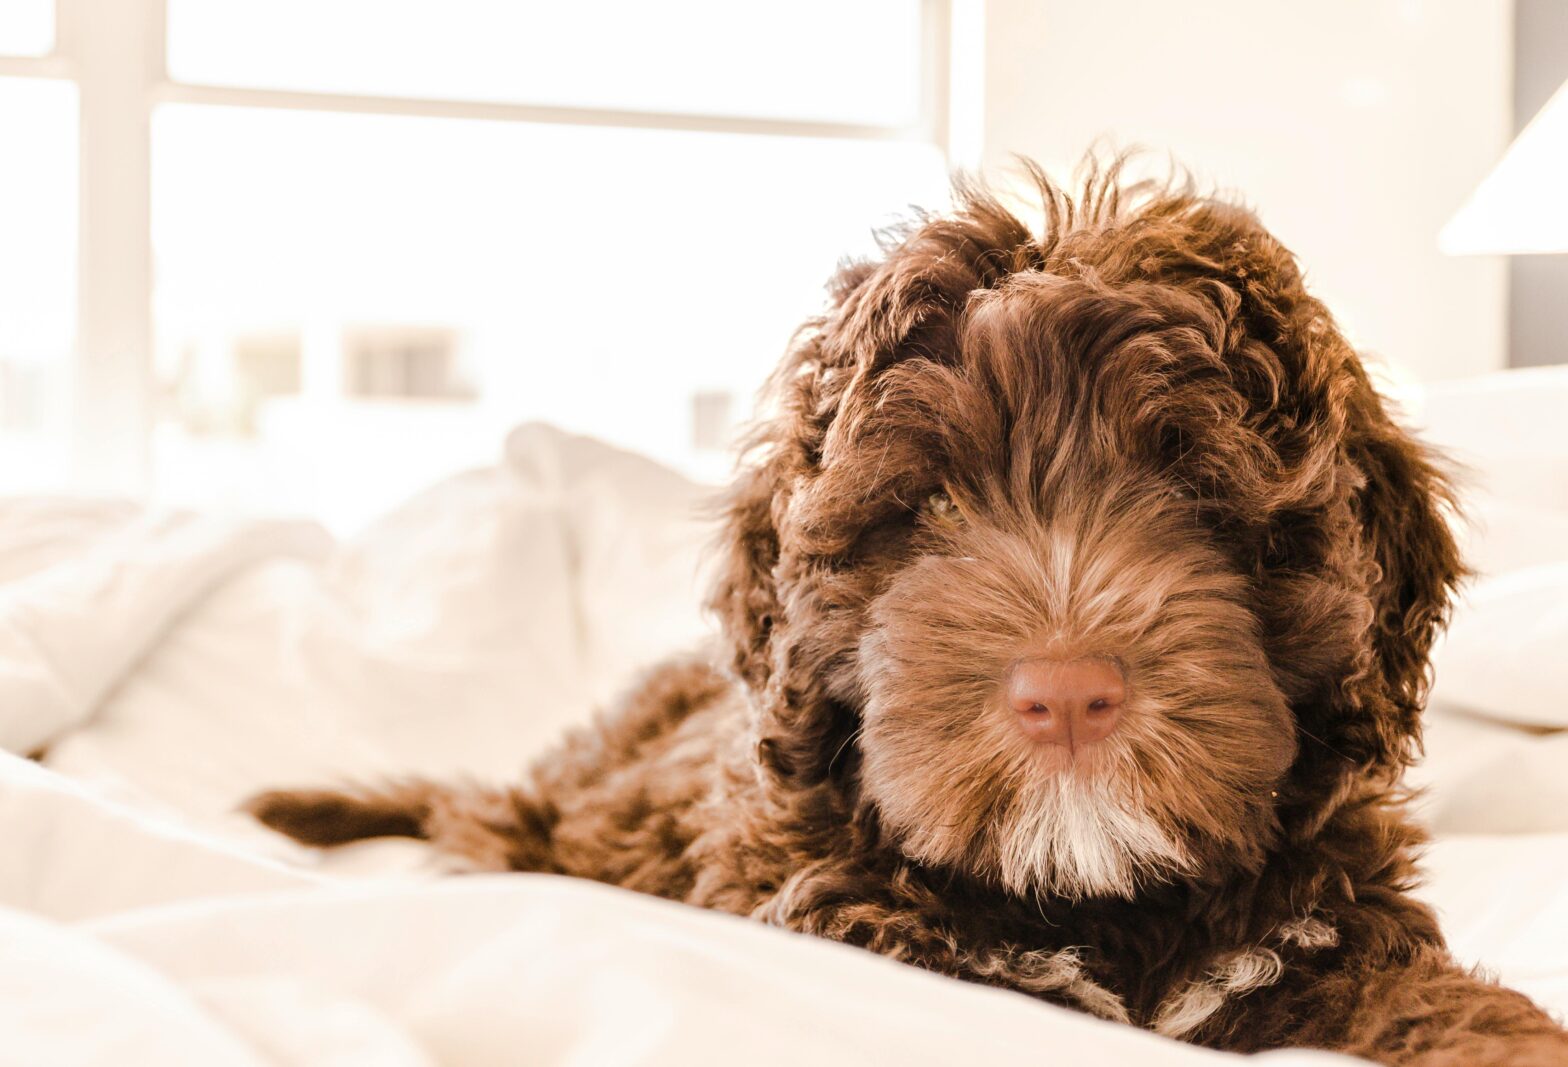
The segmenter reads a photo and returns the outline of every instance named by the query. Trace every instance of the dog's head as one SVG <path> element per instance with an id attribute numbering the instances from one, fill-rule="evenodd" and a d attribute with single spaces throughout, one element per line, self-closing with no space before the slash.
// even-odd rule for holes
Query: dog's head
<path id="1" fill-rule="evenodd" d="M 905 855 L 1026 893 L 1132 896 L 1143 883 L 1255 865 L 1282 833 L 1313 822 L 1352 779 L 1397 774 L 1417 741 L 1428 650 L 1461 569 L 1442 511 L 1447 489 L 1420 447 L 1395 425 L 1327 311 L 1305 292 L 1294 258 L 1245 210 L 1177 190 L 1118 190 L 1115 175 L 1092 180 L 1076 203 L 1040 179 L 1048 223 L 1037 235 L 985 194 L 965 191 L 955 213 L 914 224 L 878 263 L 846 269 L 836 282 L 831 311 L 802 332 L 775 381 L 779 411 L 763 428 L 762 452 L 737 485 L 727 511 L 725 571 L 714 600 L 755 705 L 759 764 L 773 788 L 849 790 Z"/>

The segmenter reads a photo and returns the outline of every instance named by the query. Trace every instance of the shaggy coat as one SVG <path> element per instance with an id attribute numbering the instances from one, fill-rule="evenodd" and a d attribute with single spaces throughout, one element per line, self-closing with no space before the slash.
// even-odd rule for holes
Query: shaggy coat
<path id="1" fill-rule="evenodd" d="M 1568 1036 L 1529 1000 L 1455 964 L 1430 910 L 1409 896 L 1421 834 L 1407 816 L 1399 778 L 1418 748 L 1430 648 L 1463 571 L 1445 517 L 1450 494 L 1430 455 L 1393 421 L 1327 310 L 1306 292 L 1296 260 L 1245 209 L 1170 187 L 1122 186 L 1115 167 L 1071 198 L 1037 175 L 1046 221 L 1036 233 L 986 192 L 961 188 L 954 212 L 921 218 L 889 240 L 882 261 L 846 267 L 832 283 L 830 310 L 800 331 L 773 383 L 774 410 L 725 505 L 721 576 L 710 602 L 723 626 L 723 654 L 662 665 L 595 727 L 573 734 L 510 789 L 461 788 L 417 781 L 355 791 L 286 791 L 257 797 L 251 809 L 270 826 L 317 846 L 380 835 L 420 836 L 480 869 L 542 871 L 589 878 L 849 943 L 957 978 L 1008 988 L 1200 1044 L 1242 1051 L 1306 1045 L 1400 1065 L 1568 1064 Z M 1006 702 L 1008 680 L 1032 663 L 1093 662 L 1126 682 L 1114 735 L 1075 747 L 1032 743 Z"/>

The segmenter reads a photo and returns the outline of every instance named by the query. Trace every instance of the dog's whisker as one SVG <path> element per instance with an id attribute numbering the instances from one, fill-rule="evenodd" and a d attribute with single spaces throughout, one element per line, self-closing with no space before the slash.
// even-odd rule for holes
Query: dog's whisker
<path id="1" fill-rule="evenodd" d="M 828 763 L 828 767 L 830 772 L 836 764 L 838 760 L 849 746 L 859 741 L 863 731 L 863 727 L 860 727 L 848 734 L 839 746 Z"/>

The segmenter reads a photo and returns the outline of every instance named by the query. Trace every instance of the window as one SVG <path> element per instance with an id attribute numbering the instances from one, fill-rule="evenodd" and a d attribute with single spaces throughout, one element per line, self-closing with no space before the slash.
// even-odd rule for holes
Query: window
<path id="1" fill-rule="evenodd" d="M 0 226 L 30 225 L 33 245 L 0 238 L 0 271 L 27 276 L 25 328 L 0 315 L 0 353 L 7 438 L 52 419 L 55 442 L 74 420 L 76 483 L 147 494 L 167 502 L 309 512 L 347 530 L 444 472 L 494 460 L 506 428 L 538 418 L 648 453 L 699 476 L 720 477 L 728 462 L 722 446 L 801 319 L 821 306 L 822 286 L 842 254 L 872 250 L 872 227 L 946 196 L 943 110 L 947 5 L 937 0 L 733 4 L 724 0 L 577 0 L 573 4 L 471 0 L 119 0 L 112 19 L 76 17 L 89 0 L 61 0 L 63 55 L 51 55 L 52 22 L 29 90 L 57 101 L 0 97 L 5 135 L 41 138 L 30 179 L 48 198 L 6 195 Z M 97 144 L 130 181 L 74 187 L 78 84 L 86 174 Z M 74 309 L 74 218 L 84 211 L 82 308 Z M 9 483 L 45 484 L 65 477 L 59 448 L 54 466 Z M 21 202 L 53 207 L 5 215 Z"/>
<path id="2" fill-rule="evenodd" d="M 6 164 L 0 168 L 0 450 L 0 491 L 35 490 L 63 485 L 69 474 L 69 393 L 72 343 L 76 308 L 76 96 L 72 85 L 54 80 L 0 76 L 0 137 L 6 147 Z M 13 17 L 0 24 L 0 37 L 7 40 Z"/>
<path id="3" fill-rule="evenodd" d="M 885 126 L 914 126 L 921 120 L 921 4 L 916 0 L 793 0 L 788 3 L 738 3 L 733 0 L 578 0 L 555 3 L 477 0 L 169 0 L 168 70 L 180 82 L 307 92 L 524 104 L 624 111 L 832 121 Z"/>
<path id="4" fill-rule="evenodd" d="M 345 390 L 352 396 L 452 399 L 470 399 L 475 395 L 470 373 L 465 372 L 458 357 L 456 331 L 442 328 L 398 326 L 380 326 L 351 331 L 345 335 L 343 346 L 347 379 Z"/>
<path id="5" fill-rule="evenodd" d="M 55 32 L 53 0 L 6 0 L 5 4 L 0 6 L 0 54 L 12 56 L 44 56 L 53 49 Z"/>

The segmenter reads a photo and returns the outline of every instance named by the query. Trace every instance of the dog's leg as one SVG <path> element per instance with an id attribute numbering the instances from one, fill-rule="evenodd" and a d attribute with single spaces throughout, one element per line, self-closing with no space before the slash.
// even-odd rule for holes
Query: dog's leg
<path id="1" fill-rule="evenodd" d="M 1341 959 L 1338 966 L 1292 980 L 1290 968 L 1278 987 L 1256 990 L 1215 1015 L 1216 1026 L 1203 1026 L 1187 1039 L 1238 1051 L 1297 1046 L 1324 1048 L 1399 1067 L 1568 1067 L 1568 1033 L 1525 996 L 1458 966 L 1441 947 L 1431 944 L 1401 962 L 1376 965 L 1366 959 Z"/>
<path id="2" fill-rule="evenodd" d="M 246 801 L 245 810 L 271 828 L 308 845 L 325 848 L 374 837 L 405 837 L 426 840 L 438 851 L 460 859 L 466 867 L 477 870 L 555 871 L 558 867 L 551 858 L 550 831 L 554 820 L 545 807 L 520 790 L 451 786 L 412 778 L 375 787 L 336 790 L 284 790 L 264 792 Z"/>
<path id="3" fill-rule="evenodd" d="M 280 790 L 263 792 L 245 801 L 244 810 L 269 827 L 309 846 L 329 847 L 367 838 L 382 837 L 428 838 L 424 825 L 430 813 L 433 794 L 442 787 L 422 781 L 408 781 L 374 789 L 334 790 Z"/>
<path id="4" fill-rule="evenodd" d="M 1568 1067 L 1568 1035 L 1543 1011 L 1523 995 L 1451 964 L 1419 958 L 1402 968 L 1384 972 L 1368 984 L 1351 1011 L 1349 1040 L 1344 1051 L 1383 1063 L 1429 1067 Z"/>

